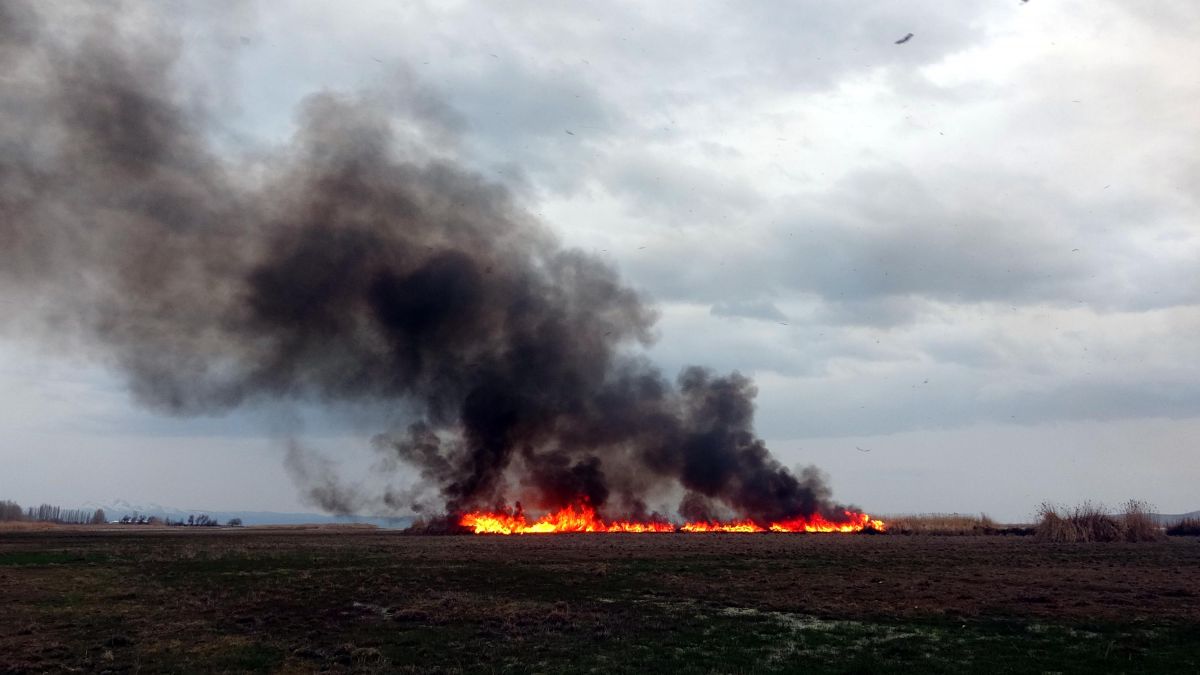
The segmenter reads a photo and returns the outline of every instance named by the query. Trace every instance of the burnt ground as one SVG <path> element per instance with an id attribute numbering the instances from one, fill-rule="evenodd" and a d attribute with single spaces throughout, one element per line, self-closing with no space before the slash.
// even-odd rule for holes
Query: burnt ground
<path id="1" fill-rule="evenodd" d="M 908 669 L 924 672 L 1096 672 L 1197 672 L 1200 668 L 1200 541 L 1192 537 L 1147 544 L 1043 544 L 1026 537 L 923 537 L 840 535 L 713 534 L 418 537 L 372 530 L 148 530 L 100 531 L 86 529 L 0 533 L 0 672 L 67 671 L 414 671 L 849 672 Z"/>

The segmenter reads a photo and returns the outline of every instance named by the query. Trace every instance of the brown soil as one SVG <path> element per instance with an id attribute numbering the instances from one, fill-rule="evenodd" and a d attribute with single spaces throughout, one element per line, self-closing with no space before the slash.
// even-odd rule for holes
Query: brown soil
<path id="1" fill-rule="evenodd" d="M 83 669 L 240 670 L 378 665 L 384 670 L 461 650 L 479 660 L 472 641 L 514 649 L 512 639 L 551 650 L 563 630 L 571 637 L 606 635 L 637 641 L 663 621 L 678 631 L 678 617 L 797 616 L 836 621 L 941 623 L 1015 621 L 1028 625 L 1200 626 L 1200 544 L 1194 537 L 1139 544 L 1045 544 L 1026 537 L 921 537 L 844 535 L 702 534 L 419 537 L 362 528 L 201 530 L 73 528 L 0 533 L 0 598 L 5 628 L 0 634 L 0 672 Z M 475 661 L 473 666 L 491 668 L 491 661 Z"/>

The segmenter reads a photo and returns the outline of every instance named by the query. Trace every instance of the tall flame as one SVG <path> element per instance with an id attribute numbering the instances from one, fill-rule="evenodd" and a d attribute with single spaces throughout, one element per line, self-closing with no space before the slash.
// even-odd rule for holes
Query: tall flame
<path id="1" fill-rule="evenodd" d="M 866 530 L 885 531 L 886 527 L 882 520 L 871 518 L 868 514 L 845 511 L 846 520 L 834 522 L 818 514 L 807 517 L 798 517 L 763 525 L 748 519 L 723 522 L 713 521 L 688 522 L 678 526 L 666 521 L 630 521 L 626 520 L 604 521 L 588 503 L 578 503 L 543 516 L 530 523 L 519 506 L 515 511 L 474 511 L 462 514 L 459 524 L 478 534 L 610 533 L 616 532 L 647 533 L 686 532 L 690 533 L 713 532 L 753 533 L 758 532 L 811 532 L 848 533 Z"/>
<path id="2" fill-rule="evenodd" d="M 460 524 L 471 529 L 477 534 L 530 534 L 576 532 L 630 532 L 637 533 L 660 532 L 675 532 L 675 525 L 665 521 L 620 521 L 606 522 L 598 517 L 594 509 L 585 503 L 577 506 L 569 506 L 544 516 L 530 524 L 519 507 L 515 513 L 474 511 L 464 514 L 460 520 Z"/>
<path id="3" fill-rule="evenodd" d="M 867 514 L 850 511 L 844 511 L 847 520 L 840 522 L 830 521 L 819 514 L 815 514 L 808 518 L 801 517 L 773 523 L 768 528 L 774 532 L 832 532 L 849 533 L 871 529 L 881 532 L 886 530 L 885 523 L 881 520 L 872 518 Z"/>

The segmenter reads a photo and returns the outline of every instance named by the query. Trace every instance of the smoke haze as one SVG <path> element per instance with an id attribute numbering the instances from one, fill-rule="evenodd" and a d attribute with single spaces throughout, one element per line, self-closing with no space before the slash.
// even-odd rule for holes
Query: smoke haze
<path id="1" fill-rule="evenodd" d="M 293 443 L 288 463 L 311 497 L 333 512 L 379 503 L 398 511 L 434 508 L 452 513 L 517 500 L 542 508 L 561 507 L 582 497 L 605 513 L 644 516 L 651 501 L 673 496 L 688 519 L 742 516 L 767 521 L 818 512 L 841 515 L 817 473 L 796 475 L 777 462 L 753 430 L 755 386 L 747 377 L 691 367 L 670 380 L 638 352 L 651 341 L 656 312 L 604 262 L 559 244 L 504 188 L 441 156 L 454 115 L 413 87 L 386 95 L 314 93 L 298 107 L 294 138 L 265 156 L 231 157 L 212 142 L 213 116 L 181 85 L 169 31 L 131 28 L 112 6 L 68 5 L 49 10 L 8 0 L 0 4 L 0 272 L 11 325 L 59 347 L 85 353 L 123 373 L 137 402 L 176 415 L 214 414 L 271 401 L 395 407 L 413 421 L 407 429 L 379 435 L 375 444 L 393 466 L 415 468 L 421 480 L 374 496 L 348 493 L 325 462 L 313 461 Z"/>

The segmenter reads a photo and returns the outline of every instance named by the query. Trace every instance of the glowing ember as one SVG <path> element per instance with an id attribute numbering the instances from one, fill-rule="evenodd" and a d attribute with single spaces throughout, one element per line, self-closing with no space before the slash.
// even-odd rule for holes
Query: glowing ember
<path id="1" fill-rule="evenodd" d="M 871 529 L 882 532 L 886 529 L 884 522 L 862 513 L 847 511 L 845 521 L 831 521 L 818 514 L 771 523 L 765 526 L 748 519 L 724 522 L 689 522 L 679 526 L 665 521 L 605 521 L 599 517 L 591 506 L 583 503 L 547 514 L 530 523 L 519 507 L 514 511 L 472 511 L 461 516 L 460 524 L 478 534 L 610 533 L 616 532 L 645 533 L 687 532 L 691 533 L 714 532 L 749 533 L 766 532 L 815 532 L 850 533 Z"/>

